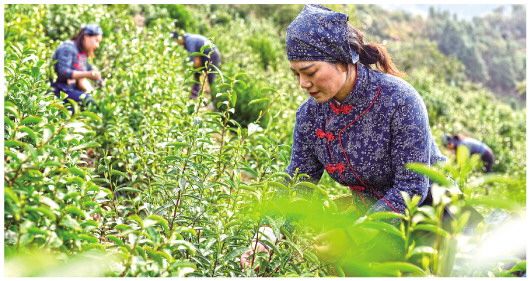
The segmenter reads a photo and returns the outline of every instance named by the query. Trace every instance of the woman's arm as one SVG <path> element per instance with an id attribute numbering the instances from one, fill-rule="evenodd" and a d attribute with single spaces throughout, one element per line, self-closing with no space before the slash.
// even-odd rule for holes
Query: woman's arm
<path id="1" fill-rule="evenodd" d="M 94 70 L 90 71 L 82 71 L 74 70 L 73 72 L 72 70 L 72 74 L 71 78 L 75 79 L 79 79 L 86 78 L 92 80 L 97 80 L 101 79 L 101 75 L 99 71 Z"/>
<path id="2" fill-rule="evenodd" d="M 76 85 L 77 88 L 85 92 L 90 92 L 93 90 L 93 86 L 92 85 L 87 78 L 80 78 L 82 79 L 78 79 Z"/>
<path id="3" fill-rule="evenodd" d="M 309 119 L 310 114 L 307 109 L 307 103 L 300 107 L 296 115 L 296 121 L 293 136 L 293 141 L 290 164 L 285 171 L 292 176 L 298 171 L 299 175 L 301 173 L 308 174 L 314 182 L 318 182 L 323 174 L 323 165 L 318 160 L 315 154 L 314 149 L 315 144 L 311 143 L 310 137 L 311 131 L 313 128 Z"/>
<path id="4" fill-rule="evenodd" d="M 411 171 L 405 168 L 406 163 L 417 162 L 430 165 L 430 155 L 431 135 L 429 127 L 427 111 L 421 97 L 415 91 L 412 93 L 407 93 L 403 103 L 393 112 L 391 123 L 391 155 L 394 178 L 393 186 L 385 194 L 368 212 L 385 211 L 405 212 L 405 205 L 401 193 L 404 192 L 411 196 L 417 195 L 421 196 L 423 201 L 427 195 L 429 186 L 429 182 L 427 177 Z"/>
<path id="5" fill-rule="evenodd" d="M 73 76 L 73 72 L 76 71 L 72 68 L 74 58 L 76 54 L 75 51 L 70 49 L 66 47 L 60 47 L 54 55 L 53 59 L 57 60 L 54 67 L 59 80 L 65 81 L 69 79 L 75 78 Z"/>

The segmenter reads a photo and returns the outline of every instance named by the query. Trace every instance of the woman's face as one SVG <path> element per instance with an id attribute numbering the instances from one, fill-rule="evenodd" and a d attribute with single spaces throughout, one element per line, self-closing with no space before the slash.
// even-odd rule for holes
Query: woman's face
<path id="1" fill-rule="evenodd" d="M 344 90 L 348 75 L 347 66 L 340 64 L 336 64 L 320 61 L 290 61 L 291 69 L 298 79 L 301 88 L 303 89 L 319 103 L 323 103 L 335 97 L 339 100 L 337 94 L 343 95 Z M 350 92 L 347 90 L 346 95 Z"/>
<path id="2" fill-rule="evenodd" d="M 86 35 L 85 37 L 84 35 L 83 46 L 84 47 L 86 52 L 91 53 L 92 53 L 98 48 L 100 43 L 102 40 L 102 35 L 93 35 L 95 36 Z"/>

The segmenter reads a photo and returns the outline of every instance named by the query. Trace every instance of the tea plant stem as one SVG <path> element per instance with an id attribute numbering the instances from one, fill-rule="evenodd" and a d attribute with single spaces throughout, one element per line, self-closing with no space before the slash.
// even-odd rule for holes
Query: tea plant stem
<path id="1" fill-rule="evenodd" d="M 251 264 L 251 268 L 253 268 L 256 256 L 257 244 L 258 246 L 259 240 L 259 229 L 261 224 L 261 220 L 259 220 L 255 231 L 256 235 L 255 243 L 254 243 L 252 259 Z"/>
<path id="2" fill-rule="evenodd" d="M 204 87 L 206 83 L 207 79 L 205 76 L 202 82 L 200 91 L 197 97 L 197 101 L 195 110 L 194 111 L 195 115 L 197 113 L 200 107 L 201 102 L 201 98 L 204 92 Z M 208 63 L 206 63 L 204 67 L 207 69 L 208 65 Z M 206 73 L 205 71 L 206 75 L 207 75 L 207 70 Z"/>
<path id="3" fill-rule="evenodd" d="M 409 248 L 409 244 L 411 237 L 411 228 L 413 217 L 413 213 L 412 215 L 408 209 L 407 212 L 409 215 L 407 219 L 405 221 L 404 228 L 405 240 L 404 247 L 406 254 L 407 258 L 408 257 L 410 253 Z"/>
<path id="4" fill-rule="evenodd" d="M 435 255 L 433 258 L 433 271 L 438 277 L 439 275 L 441 270 L 440 261 L 440 256 L 442 245 L 441 241 L 442 237 L 440 235 L 436 235 L 433 247 L 436 250 Z M 437 209 L 437 226 L 441 228 L 442 226 L 441 222 L 442 223 L 445 206 L 445 204 L 441 204 Z"/>
<path id="5" fill-rule="evenodd" d="M 170 223 L 170 230 L 173 230 L 175 219 L 176 221 L 177 211 L 181 203 L 182 195 L 184 191 L 184 186 L 180 187 L 179 185 L 179 190 L 177 194 L 177 199 L 174 206 Z M 180 176 L 178 177 L 177 184 L 181 185 L 180 184 L 180 181 L 184 176 L 187 168 L 188 162 L 190 159 L 194 142 L 192 140 L 192 143 L 186 152 L 185 160 L 181 172 Z M 198 113 L 198 111 L 200 107 L 200 98 L 204 92 L 204 88 L 206 81 L 204 78 L 201 87 L 201 89 L 197 98 L 197 101 L 195 109 L 192 115 L 192 120 Z"/>
<path id="6" fill-rule="evenodd" d="M 127 272 L 129 271 L 132 263 L 132 258 L 135 256 L 131 256 L 127 261 L 125 265 L 125 267 L 123 271 L 121 272 L 120 277 L 125 277 Z M 134 252 L 137 246 L 138 240 L 139 239 L 136 239 L 130 250 L 130 252 Z"/>
<path id="7" fill-rule="evenodd" d="M 180 187 L 180 180 L 184 177 L 188 162 L 191 155 L 191 147 L 187 150 L 185 160 L 183 166 L 181 170 L 181 173 L 177 181 L 177 183 L 179 186 L 179 190 L 177 195 L 177 199 L 174 206 L 173 211 L 172 218 L 170 224 L 170 229 L 172 232 L 174 225 L 174 223 L 176 219 L 177 213 L 178 208 L 181 202 L 182 193 L 183 193 L 184 186 Z"/>
<path id="8" fill-rule="evenodd" d="M 272 257 L 274 253 L 275 252 L 271 249 L 269 252 L 268 263 L 269 266 L 272 260 Z M 265 270 L 263 273 L 262 277 L 266 277 L 268 275 L 264 275 L 269 271 L 267 270 Z M 276 246 L 278 243 L 278 239 L 275 243 Z M 272 275 L 272 272 L 269 272 L 270 274 Z M 269 268 L 267 265 L 267 269 Z"/>
<path id="9" fill-rule="evenodd" d="M 214 182 L 218 181 L 224 169 L 224 166 L 222 170 L 221 171 L 221 167 L 223 162 L 223 151 L 225 139 L 226 127 L 226 123 L 224 120 L 223 125 L 223 127 L 221 133 L 221 143 L 219 148 L 217 168 L 216 170 L 217 172 L 216 178 L 215 176 Z"/>
<path id="10" fill-rule="evenodd" d="M 182 190 L 179 190 L 177 197 L 177 199 L 174 206 L 173 211 L 172 218 L 170 224 L 170 229 L 172 232 L 174 224 L 176 217 L 178 207 L 180 203 L 181 198 Z"/>
<path id="11" fill-rule="evenodd" d="M 220 254 L 223 250 L 225 243 L 225 241 L 223 241 L 222 243 L 221 241 L 221 246 L 218 250 L 215 255 L 214 263 L 212 269 L 212 277 L 216 276 L 215 275 L 215 270 L 217 266 L 219 259 L 219 252 Z"/>
<path id="12" fill-rule="evenodd" d="M 233 156 L 234 162 L 234 163 L 238 163 L 240 162 L 239 159 L 242 158 L 242 154 L 239 153 L 240 150 L 242 150 L 244 142 L 246 139 L 246 138 L 239 135 L 239 145 L 235 151 L 236 151 L 234 157 Z M 235 178 L 236 172 L 237 169 L 232 169 L 231 173 L 230 178 L 234 184 L 236 182 Z M 230 194 L 232 194 L 232 187 L 231 185 L 229 192 L 230 190 Z M 235 203 L 235 200 L 232 200 L 233 204 Z M 232 209 L 234 206 L 235 205 L 232 205 Z M 240 179 L 241 178 L 237 179 L 240 180 Z"/>

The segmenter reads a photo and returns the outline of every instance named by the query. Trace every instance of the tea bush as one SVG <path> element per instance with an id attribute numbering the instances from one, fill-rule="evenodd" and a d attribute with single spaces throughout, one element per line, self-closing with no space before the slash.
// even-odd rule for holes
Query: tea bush
<path id="1" fill-rule="evenodd" d="M 420 67 L 410 66 L 408 80 L 418 89 L 430 111 L 432 129 L 437 141 L 444 131 L 466 131 L 484 140 L 497 154 L 496 175 L 485 176 L 477 170 L 477 157 L 468 158 L 462 150 L 457 161 L 451 156 L 448 165 L 430 168 L 412 164 L 411 169 L 429 176 L 436 184 L 437 197 L 433 206 L 417 206 L 417 198 L 407 198 L 408 211 L 404 214 L 379 213 L 363 216 L 352 208 L 353 197 L 326 174 L 318 185 L 291 178 L 283 172 L 289 160 L 295 112 L 305 97 L 289 70 L 279 34 L 284 27 L 251 15 L 235 16 L 243 10 L 238 6 L 197 5 L 193 6 L 167 5 L 184 18 L 186 13 L 201 23 L 199 28 L 221 49 L 223 61 L 211 99 L 203 92 L 196 101 L 188 98 L 193 73 L 185 51 L 168 37 L 175 19 L 167 8 L 145 5 L 145 11 L 166 9 L 145 27 L 135 25 L 131 15 L 137 7 L 124 5 L 5 5 L 5 73 L 7 90 L 4 94 L 4 245 L 8 275 L 39 276 L 50 274 L 71 276 L 85 271 L 74 261 L 90 259 L 92 274 L 108 276 L 422 276 L 518 275 L 524 267 L 519 256 L 515 265 L 505 270 L 493 268 L 470 272 L 465 269 L 470 260 L 459 254 L 458 243 L 473 207 L 485 217 L 501 209 L 514 216 L 524 213 L 526 190 L 524 111 L 514 110 L 493 98 L 486 90 L 469 83 L 450 85 L 444 79 Z M 93 64 L 100 69 L 107 83 L 92 93 L 98 104 L 97 112 L 86 111 L 71 115 L 62 102 L 48 91 L 53 47 L 76 32 L 78 24 L 86 22 L 100 23 L 106 32 Z M 241 269 L 238 258 L 252 246 L 253 238 L 264 224 L 269 225 L 279 239 L 275 243 L 265 242 L 274 251 L 252 257 L 252 268 Z M 314 247 L 316 237 L 330 230 L 326 236 L 339 245 L 335 260 L 318 257 Z M 482 222 L 477 229 L 475 245 L 496 227 Z M 456 219 L 443 223 L 444 209 L 451 209 Z M 206 110 L 206 105 L 213 99 L 219 111 Z M 48 271 L 27 264 L 50 264 Z M 214 23 L 215 15 L 223 15 L 223 24 Z M 291 13 L 291 7 L 284 7 L 281 18 Z M 57 270 L 56 259 L 66 268 Z M 359 245 L 355 249 L 341 245 Z"/>

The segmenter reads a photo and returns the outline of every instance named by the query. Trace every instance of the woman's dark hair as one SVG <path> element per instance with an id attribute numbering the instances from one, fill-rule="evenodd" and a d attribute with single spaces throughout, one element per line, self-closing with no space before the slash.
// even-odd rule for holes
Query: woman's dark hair
<path id="1" fill-rule="evenodd" d="M 401 77 L 405 76 L 404 72 L 399 71 L 393 62 L 392 59 L 385 46 L 378 44 L 374 43 L 366 44 L 363 41 L 363 33 L 348 24 L 348 40 L 350 45 L 358 52 L 359 56 L 359 62 L 367 66 L 370 66 L 375 64 L 376 68 L 386 73 L 396 76 Z"/>
<path id="2" fill-rule="evenodd" d="M 81 28 L 78 33 L 71 38 L 71 39 L 79 50 L 88 52 L 87 53 L 87 56 L 92 58 L 93 57 L 95 56 L 93 51 L 89 51 L 85 50 L 85 48 L 83 44 L 84 37 L 87 36 L 98 36 L 98 34 L 94 34 L 90 32 L 87 32 L 85 28 Z"/>

